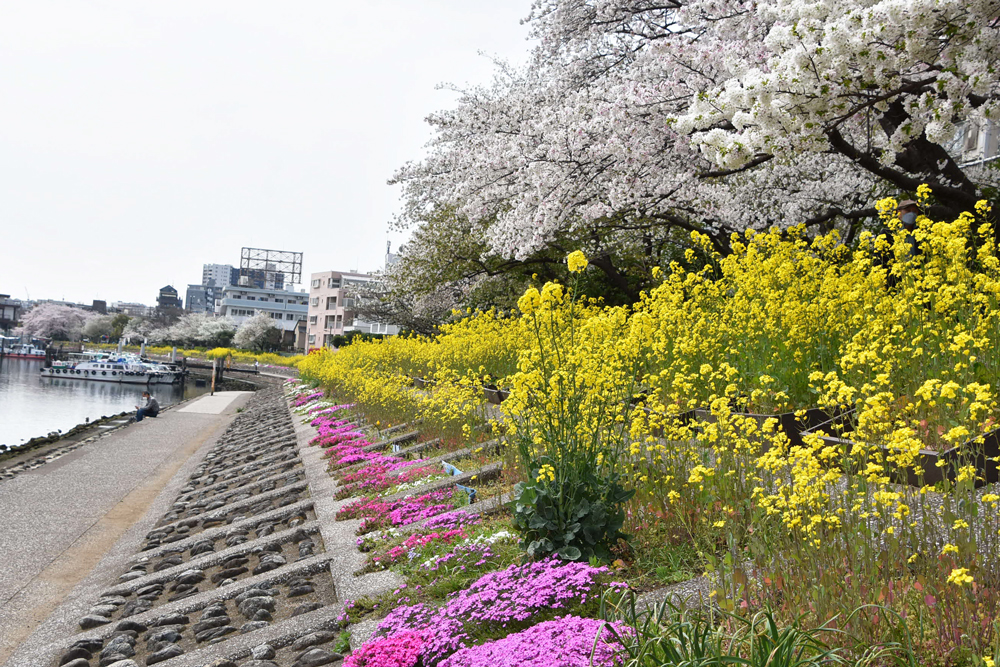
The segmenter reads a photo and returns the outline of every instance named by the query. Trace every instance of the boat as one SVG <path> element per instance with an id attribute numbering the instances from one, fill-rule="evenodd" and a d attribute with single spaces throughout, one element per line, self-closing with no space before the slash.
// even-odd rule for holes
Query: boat
<path id="1" fill-rule="evenodd" d="M 159 383 L 162 376 L 154 371 L 143 368 L 136 368 L 134 364 L 107 359 L 103 360 L 56 364 L 49 368 L 41 368 L 41 377 L 49 377 L 111 382 L 126 384 L 140 384 L 144 385 Z"/>
<path id="2" fill-rule="evenodd" d="M 3 356 L 12 358 L 35 359 L 45 359 L 46 355 L 44 348 L 38 346 L 33 343 L 21 343 L 20 339 L 12 337 L 9 338 L 5 337 L 0 342 L 3 348 Z"/>
<path id="3" fill-rule="evenodd" d="M 158 374 L 159 378 L 157 383 L 164 384 L 173 384 L 181 381 L 188 372 L 180 366 L 176 364 L 168 362 L 162 362 L 151 360 L 144 358 L 140 358 L 132 363 L 140 365 Z"/>

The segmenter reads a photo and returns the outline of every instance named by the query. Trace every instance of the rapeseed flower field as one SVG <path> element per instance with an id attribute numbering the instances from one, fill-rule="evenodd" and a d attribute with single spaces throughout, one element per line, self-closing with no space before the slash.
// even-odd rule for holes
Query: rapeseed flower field
<path id="1" fill-rule="evenodd" d="M 656 554 L 684 552 L 685 568 L 707 574 L 715 606 L 738 616 L 769 608 L 786 620 L 841 630 L 845 641 L 872 645 L 902 640 L 937 655 L 968 655 L 972 665 L 1000 658 L 1000 498 L 997 488 L 1000 346 L 1000 260 L 987 204 L 947 222 L 920 217 L 913 233 L 898 228 L 893 199 L 878 202 L 888 232 L 845 244 L 835 232 L 811 238 L 803 228 L 748 233 L 732 240 L 732 253 L 722 256 L 697 233 L 683 261 L 653 270 L 660 283 L 630 307 L 611 307 L 577 290 L 576 279 L 589 265 L 580 250 L 568 255 L 569 282 L 531 286 L 520 299 L 517 312 L 468 312 L 433 337 L 399 336 L 311 354 L 298 363 L 303 379 L 321 384 L 336 402 L 353 404 L 378 429 L 416 420 L 453 448 L 497 438 L 504 446 L 506 482 L 522 547 L 532 556 L 615 562 L 639 588 L 678 565 Z M 511 395 L 498 407 L 484 402 L 483 387 L 507 389 Z"/>

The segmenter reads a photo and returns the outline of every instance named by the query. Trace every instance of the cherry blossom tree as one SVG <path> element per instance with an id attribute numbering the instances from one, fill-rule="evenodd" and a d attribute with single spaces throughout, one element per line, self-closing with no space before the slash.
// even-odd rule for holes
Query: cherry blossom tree
<path id="1" fill-rule="evenodd" d="M 188 346 L 227 347 L 232 341 L 237 329 L 236 323 L 228 318 L 216 317 L 203 313 L 187 313 L 181 317 L 171 326 L 150 331 L 147 336 L 150 341 L 155 343 Z"/>
<path id="2" fill-rule="evenodd" d="M 275 326 L 274 321 L 268 314 L 261 312 L 241 323 L 236 331 L 233 342 L 239 349 L 244 349 L 264 351 L 270 346 L 274 346 L 279 342 L 281 330 Z"/>
<path id="3" fill-rule="evenodd" d="M 81 332 L 82 336 L 92 341 L 98 341 L 103 337 L 111 338 L 115 332 L 114 315 L 96 315 L 88 320 L 83 326 Z"/>
<path id="4" fill-rule="evenodd" d="M 42 338 L 48 338 L 56 340 L 79 340 L 82 329 L 89 319 L 93 317 L 93 313 L 68 306 L 50 303 L 44 303 L 35 306 L 21 318 L 21 331 L 25 334 Z"/>
<path id="5" fill-rule="evenodd" d="M 424 160 L 404 166 L 393 179 L 403 184 L 407 207 L 399 223 L 418 227 L 435 205 L 452 207 L 494 256 L 522 260 L 567 238 L 577 239 L 611 280 L 625 272 L 628 257 L 641 257 L 640 265 L 661 263 L 675 253 L 679 232 L 703 231 L 723 251 L 732 232 L 775 225 L 840 225 L 849 236 L 872 214 L 875 198 L 929 182 L 939 205 L 951 212 L 965 208 L 997 184 L 989 171 L 973 175 L 948 150 L 958 123 L 980 122 L 997 116 L 998 4 L 984 1 L 884 0 L 848 3 L 783 0 L 744 2 L 732 0 L 537 0 L 528 19 L 538 44 L 523 71 L 500 64 L 493 85 L 463 90 L 456 107 L 428 118 L 436 132 Z"/>

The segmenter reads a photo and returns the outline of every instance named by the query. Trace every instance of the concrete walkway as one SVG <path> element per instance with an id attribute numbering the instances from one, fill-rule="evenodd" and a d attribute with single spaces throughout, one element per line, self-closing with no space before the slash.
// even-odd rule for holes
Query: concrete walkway
<path id="1" fill-rule="evenodd" d="M 236 400 L 245 395 L 248 396 L 253 392 L 226 391 L 228 392 L 217 392 L 213 395 L 202 396 L 199 400 L 193 402 L 179 409 L 178 412 L 185 413 L 214 414 L 221 414 Z"/>
<path id="2" fill-rule="evenodd" d="M 245 392 L 218 392 L 215 397 L 201 397 L 183 409 L 164 411 L 158 418 L 136 423 L 50 463 L 0 483 L 0 664 L 9 658 L 16 647 L 65 600 L 70 591 L 87 576 L 125 532 L 147 514 L 148 509 L 186 461 L 203 446 L 211 444 L 250 394 Z"/>

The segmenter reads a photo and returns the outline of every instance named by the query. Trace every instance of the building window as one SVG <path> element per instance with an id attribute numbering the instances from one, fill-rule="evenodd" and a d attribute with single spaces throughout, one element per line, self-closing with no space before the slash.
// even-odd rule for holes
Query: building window
<path id="1" fill-rule="evenodd" d="M 283 303 L 284 301 L 284 300 L 280 298 L 276 298 L 273 300 L 277 303 Z"/>
<path id="2" fill-rule="evenodd" d="M 354 307 L 355 303 L 355 298 L 351 297 L 348 297 L 344 299 L 343 304 L 345 308 L 350 308 Z"/>
<path id="3" fill-rule="evenodd" d="M 320 287 L 321 281 L 320 279 L 314 279 L 312 282 L 312 289 L 316 289 Z"/>
<path id="4" fill-rule="evenodd" d="M 308 336 L 308 342 L 311 344 L 315 343 L 315 335 L 311 334 L 309 335 Z"/>
<path id="5" fill-rule="evenodd" d="M 331 315 L 327 315 L 325 319 L 325 328 L 329 329 L 330 328 L 334 326 L 335 322 L 335 316 Z"/>
<path id="6" fill-rule="evenodd" d="M 258 300 L 265 302 L 269 301 L 268 300 L 266 297 L 262 297 Z"/>
<path id="7" fill-rule="evenodd" d="M 315 316 L 309 316 L 309 325 L 313 325 L 317 324 L 317 320 L 318 316 L 313 315 Z"/>
<path id="8" fill-rule="evenodd" d="M 341 284 L 340 278 L 334 278 L 330 277 L 327 284 L 328 288 L 340 288 Z"/>
<path id="9" fill-rule="evenodd" d="M 313 297 L 310 301 L 310 306 L 317 307 L 319 303 L 319 298 L 317 297 Z"/>
<path id="10" fill-rule="evenodd" d="M 326 309 L 329 310 L 335 309 L 337 306 L 337 296 L 330 296 L 332 297 L 327 297 L 326 302 Z"/>
<path id="11" fill-rule="evenodd" d="M 251 295 L 252 296 L 246 296 L 247 300 L 256 300 L 256 297 Z"/>
<path id="12" fill-rule="evenodd" d="M 336 314 L 335 328 L 339 329 L 342 328 L 343 324 L 343 315 L 338 314 L 337 316 Z"/>
<path id="13" fill-rule="evenodd" d="M 294 320 L 294 315 L 292 314 L 286 314 L 285 320 Z"/>

